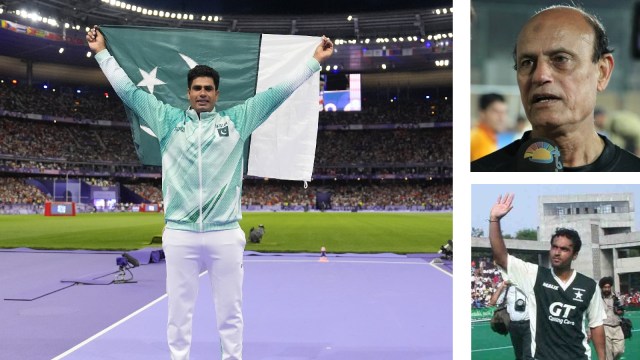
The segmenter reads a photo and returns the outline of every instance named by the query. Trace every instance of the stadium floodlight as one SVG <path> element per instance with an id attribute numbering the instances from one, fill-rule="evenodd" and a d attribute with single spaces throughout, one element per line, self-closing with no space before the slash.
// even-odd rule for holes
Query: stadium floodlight
<path id="1" fill-rule="evenodd" d="M 91 52 L 89 52 L 91 51 L 87 52 L 86 57 L 89 58 L 92 56 Z"/>
<path id="2" fill-rule="evenodd" d="M 4 12 L 4 8 L 0 7 L 0 14 L 3 14 Z"/>
<path id="3" fill-rule="evenodd" d="M 59 50 L 59 54 L 62 54 L 64 52 L 64 48 L 61 47 Z"/>
<path id="4" fill-rule="evenodd" d="M 214 22 L 219 22 L 217 21 L 222 20 L 222 18 L 218 16 L 214 16 Z"/>
<path id="5" fill-rule="evenodd" d="M 387 68 L 386 64 L 382 64 L 381 67 L 383 70 L 386 70 Z"/>

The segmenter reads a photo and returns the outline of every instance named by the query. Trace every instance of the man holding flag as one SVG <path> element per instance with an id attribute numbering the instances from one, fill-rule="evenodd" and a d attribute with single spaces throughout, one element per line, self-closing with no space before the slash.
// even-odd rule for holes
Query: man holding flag
<path id="1" fill-rule="evenodd" d="M 86 38 L 102 70 L 125 106 L 142 120 L 159 142 L 162 165 L 166 228 L 163 235 L 163 247 L 166 255 L 167 289 L 169 308 L 167 335 L 172 359 L 189 359 L 193 311 L 198 292 L 200 265 L 204 265 L 208 271 L 212 286 L 223 360 L 242 360 L 242 338 L 243 324 L 242 311 L 243 252 L 246 241 L 244 233 L 239 226 L 242 179 L 244 167 L 244 145 L 253 131 L 259 126 L 304 82 L 320 69 L 320 63 L 333 55 L 333 43 L 324 36 L 311 58 L 297 69 L 292 69 L 285 81 L 248 99 L 242 104 L 217 112 L 215 106 L 219 96 L 220 76 L 214 69 L 205 65 L 193 65 L 187 76 L 187 96 L 191 106 L 186 110 L 161 102 L 153 94 L 153 86 L 160 83 L 153 71 L 145 74 L 145 80 L 136 86 L 107 49 L 104 35 L 95 27 L 87 33 Z M 144 82 L 149 92 L 137 87 Z"/>

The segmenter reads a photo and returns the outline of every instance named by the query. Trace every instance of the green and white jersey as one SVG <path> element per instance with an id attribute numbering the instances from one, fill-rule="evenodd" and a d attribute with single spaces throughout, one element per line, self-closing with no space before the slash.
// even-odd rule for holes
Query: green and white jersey
<path id="1" fill-rule="evenodd" d="M 591 350 L 587 340 L 587 327 L 596 327 L 602 325 L 606 316 L 603 303 L 595 281 L 588 277 L 575 271 L 569 280 L 565 283 L 555 275 L 551 269 L 523 261 L 510 255 L 508 259 L 508 276 L 527 296 L 527 306 L 529 313 L 532 342 L 531 347 L 531 352 L 536 360 L 564 360 L 591 359 Z"/>
<path id="2" fill-rule="evenodd" d="M 306 80 L 321 68 L 319 63 L 311 57 L 304 65 L 288 74 L 287 79 L 280 84 L 256 95 L 241 104 L 220 112 L 197 113 L 192 109 L 182 110 L 161 102 L 152 95 L 137 87 L 129 78 L 106 49 L 96 55 L 96 59 L 115 91 L 124 103 L 148 123 L 151 130 L 159 140 L 162 159 L 163 191 L 165 210 L 165 221 L 168 228 L 199 232 L 237 228 L 241 215 L 241 205 L 244 145 L 251 133 Z"/>

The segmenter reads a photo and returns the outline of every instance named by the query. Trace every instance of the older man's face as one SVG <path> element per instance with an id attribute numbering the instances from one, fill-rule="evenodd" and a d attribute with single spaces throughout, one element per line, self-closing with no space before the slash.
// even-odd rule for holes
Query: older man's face
<path id="1" fill-rule="evenodd" d="M 523 105 L 527 116 L 535 130 L 554 131 L 561 129 L 571 131 L 585 121 L 593 121 L 593 112 L 595 105 L 597 92 L 605 89 L 613 66 L 613 57 L 606 55 L 594 65 L 592 61 L 595 37 L 593 29 L 578 11 L 569 9 L 551 9 L 536 15 L 524 26 L 517 40 L 516 55 L 517 79 Z"/>

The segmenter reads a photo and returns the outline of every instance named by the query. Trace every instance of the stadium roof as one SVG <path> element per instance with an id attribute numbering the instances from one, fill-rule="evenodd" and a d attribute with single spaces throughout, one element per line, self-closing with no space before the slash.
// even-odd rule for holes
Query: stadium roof
<path id="1" fill-rule="evenodd" d="M 263 1 L 253 0 L 212 2 L 204 1 L 132 0 L 128 2 L 109 0 L 39 0 L 23 1 L 8 0 L 0 3 L 0 18 L 54 33 L 63 34 L 68 42 L 53 41 L 0 29 L 0 65 L 5 68 L 4 72 L 24 73 L 24 60 L 42 63 L 53 63 L 96 68 L 95 61 L 86 57 L 87 47 L 83 42 L 86 26 L 98 24 L 171 27 L 280 34 L 326 35 L 338 41 L 335 53 L 328 65 L 337 67 L 339 71 L 368 73 L 406 71 L 444 70 L 435 63 L 441 59 L 452 65 L 452 26 L 451 1 L 437 0 L 425 5 L 424 1 L 408 0 L 381 1 L 377 0 L 352 0 L 348 1 L 326 0 L 319 2 L 276 0 Z M 380 50 L 387 50 L 390 55 L 380 56 Z M 76 44 L 69 44 L 68 39 L 76 39 Z M 43 64 L 35 64 L 40 70 Z"/>

